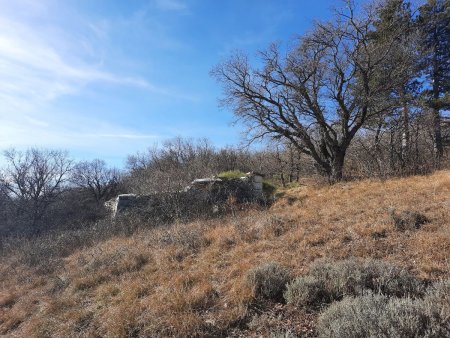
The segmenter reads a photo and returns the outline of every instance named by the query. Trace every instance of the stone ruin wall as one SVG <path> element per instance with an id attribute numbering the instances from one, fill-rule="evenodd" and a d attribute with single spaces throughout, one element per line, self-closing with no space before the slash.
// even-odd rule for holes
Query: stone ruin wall
<path id="1" fill-rule="evenodd" d="M 240 202 L 252 200 L 261 200 L 263 197 L 263 179 L 262 175 L 254 173 L 248 173 L 244 176 L 236 179 L 223 179 L 215 177 L 211 178 L 196 179 L 181 192 L 173 193 L 172 196 L 176 196 L 185 202 L 189 203 L 190 201 L 197 205 L 203 203 L 205 207 L 209 206 L 214 210 L 218 210 L 221 203 L 224 203 L 229 196 L 235 196 Z M 113 217 L 126 211 L 135 208 L 145 208 L 150 209 L 154 206 L 161 204 L 161 200 L 168 195 L 157 194 L 149 195 L 121 194 L 115 198 L 106 202 L 105 205 L 110 210 Z"/>

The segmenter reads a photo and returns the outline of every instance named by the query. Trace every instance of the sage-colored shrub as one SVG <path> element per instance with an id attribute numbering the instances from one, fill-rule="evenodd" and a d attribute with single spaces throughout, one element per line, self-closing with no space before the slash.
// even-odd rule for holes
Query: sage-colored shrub
<path id="1" fill-rule="evenodd" d="M 443 281 L 438 281 L 431 285 L 427 290 L 423 300 L 424 306 L 431 321 L 430 330 L 434 337 L 450 337 L 450 280 L 441 280 Z"/>
<path id="2" fill-rule="evenodd" d="M 320 337 L 335 338 L 341 337 L 352 338 L 388 338 L 392 337 L 401 338 L 439 338 L 450 337 L 449 318 L 438 315 L 436 311 L 442 307 L 438 304 L 432 304 L 420 299 L 389 297 L 385 295 L 368 294 L 358 297 L 346 297 L 341 301 L 333 303 L 320 315 L 317 326 Z"/>
<path id="3" fill-rule="evenodd" d="M 252 292 L 255 299 L 264 299 L 276 301 L 283 301 L 283 293 L 286 287 L 286 285 L 291 279 L 291 275 L 287 269 L 274 262 L 271 262 L 257 267 L 248 272 L 246 278 L 248 286 L 252 289 Z"/>
<path id="4" fill-rule="evenodd" d="M 438 281 L 431 285 L 427 290 L 424 297 L 424 302 L 432 306 L 435 312 L 437 312 L 442 318 L 446 318 L 450 324 L 450 280 L 441 280 L 443 281 Z"/>
<path id="5" fill-rule="evenodd" d="M 407 271 L 380 260 L 351 258 L 344 260 L 335 262 L 325 259 L 319 259 L 312 264 L 308 275 L 296 279 L 287 285 L 287 289 L 284 295 L 286 303 L 301 307 L 316 307 L 341 299 L 346 296 L 361 296 L 368 293 L 382 294 L 388 296 L 402 297 L 407 296 L 414 298 L 423 296 L 425 288 L 425 283 Z"/>
<path id="6" fill-rule="evenodd" d="M 355 296 L 362 295 L 368 291 L 393 296 L 401 297 L 405 296 L 418 297 L 422 296 L 425 288 L 423 282 L 408 271 L 381 260 L 351 258 L 340 261 L 333 261 L 322 259 L 315 261 L 312 265 L 310 271 L 310 275 L 320 282 L 332 299 L 338 300 L 345 296 Z"/>
<path id="7" fill-rule="evenodd" d="M 306 276 L 297 278 L 287 285 L 287 288 L 284 294 L 284 297 L 287 303 L 300 307 L 305 306 L 317 306 L 330 301 L 330 296 L 327 291 L 322 282 L 314 277 L 310 276 Z"/>
<path id="8" fill-rule="evenodd" d="M 405 338 L 424 337 L 427 329 L 427 317 L 421 307 L 413 300 L 409 298 L 401 299 L 394 298 L 390 300 L 388 296 L 369 294 L 368 295 L 357 297 L 346 297 L 342 301 L 333 303 L 320 315 L 318 323 L 318 329 L 320 337 L 335 338 L 340 338 L 344 337 L 349 338 L 388 338 L 392 337 L 401 338 Z"/>

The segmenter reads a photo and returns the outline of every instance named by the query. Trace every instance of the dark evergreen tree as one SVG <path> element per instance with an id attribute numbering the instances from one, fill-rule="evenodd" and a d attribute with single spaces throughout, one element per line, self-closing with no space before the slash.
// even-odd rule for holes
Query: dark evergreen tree
<path id="1" fill-rule="evenodd" d="M 386 97 L 383 97 L 381 104 L 389 105 L 389 112 L 383 121 L 390 129 L 390 133 L 400 133 L 399 156 L 401 170 L 404 171 L 411 161 L 411 141 L 410 132 L 411 110 L 417 95 L 418 89 L 418 83 L 417 79 L 419 59 L 419 54 L 417 51 L 417 43 L 418 41 L 411 8 L 411 2 L 402 0 L 387 0 L 378 7 L 378 19 L 375 23 L 374 39 L 373 44 L 381 44 L 385 41 L 393 41 L 394 45 L 389 56 L 384 63 L 384 71 L 377 76 L 376 81 L 386 81 L 387 75 L 395 79 L 395 83 L 391 91 L 386 93 Z"/>
<path id="2" fill-rule="evenodd" d="M 428 0 L 426 4 L 422 5 L 419 9 L 419 15 L 417 19 L 418 26 L 420 30 L 422 42 L 422 64 L 423 76 L 426 80 L 423 87 L 423 97 L 432 114 L 435 150 L 438 163 L 443 154 L 443 146 L 441 130 L 441 112 L 450 108 L 450 98 L 449 94 L 450 86 L 450 0 Z"/>

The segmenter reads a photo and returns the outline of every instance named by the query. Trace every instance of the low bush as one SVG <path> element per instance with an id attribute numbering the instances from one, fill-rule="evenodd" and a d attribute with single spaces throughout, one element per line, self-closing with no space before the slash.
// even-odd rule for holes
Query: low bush
<path id="1" fill-rule="evenodd" d="M 423 300 L 419 299 L 389 297 L 384 295 L 365 294 L 367 295 L 356 297 L 346 297 L 342 301 L 334 303 L 321 314 L 318 321 L 318 331 L 320 336 L 330 338 L 336 337 L 357 338 L 367 337 L 368 338 L 386 338 L 390 337 L 407 338 L 437 338 L 448 337 L 450 333 L 448 326 L 442 318 L 436 318 L 431 315 L 432 311 L 425 305 Z"/>
<path id="2" fill-rule="evenodd" d="M 424 283 L 408 271 L 381 260 L 371 259 L 362 259 L 352 258 L 344 260 L 335 262 L 321 259 L 314 262 L 311 267 L 310 274 L 324 285 L 327 292 L 333 299 L 340 299 L 344 296 L 349 295 L 356 296 L 364 294 L 367 290 L 387 295 L 400 297 L 405 296 L 418 297 L 424 294 Z"/>
<path id="3" fill-rule="evenodd" d="M 247 274 L 247 284 L 252 290 L 253 297 L 256 299 L 264 299 L 276 301 L 283 301 L 283 293 L 286 287 L 286 285 L 291 279 L 291 275 L 285 268 L 274 262 L 271 262 L 257 267 L 251 270 Z"/>
<path id="4" fill-rule="evenodd" d="M 276 186 L 270 182 L 266 180 L 264 180 L 263 183 L 263 191 L 266 197 L 268 198 L 273 196 L 276 190 Z"/>
<path id="5" fill-rule="evenodd" d="M 51 272 L 62 264 L 62 258 L 66 257 L 78 249 L 89 247 L 101 241 L 117 236 L 129 236 L 140 228 L 145 228 L 147 225 L 139 223 L 133 216 L 128 218 L 118 219 L 114 221 L 106 219 L 93 223 L 88 223 L 84 226 L 76 229 L 58 230 L 31 237 L 12 237 L 0 239 L 0 257 L 4 257 L 17 254 L 19 262 L 35 268 L 38 273 L 45 274 Z"/>
<path id="6" fill-rule="evenodd" d="M 422 296 L 424 292 L 425 286 L 423 282 L 407 271 L 380 260 L 351 258 L 350 259 L 334 262 L 324 259 L 317 260 L 311 265 L 309 275 L 298 278 L 288 285 L 284 296 L 287 303 L 297 306 L 312 306 L 314 307 L 329 303 L 334 300 L 340 300 L 345 296 L 360 296 L 368 292 L 372 292 L 390 296 L 394 296 L 398 297 L 409 296 L 413 298 Z"/>
<path id="7" fill-rule="evenodd" d="M 428 314 L 433 322 L 434 323 L 433 328 L 437 327 L 442 331 L 446 333 L 446 337 L 450 337 L 450 280 L 444 280 L 442 281 L 438 281 L 433 284 L 428 288 L 424 297 L 424 306 L 427 310 Z"/>
<path id="8" fill-rule="evenodd" d="M 302 277 L 296 279 L 287 285 L 286 293 L 285 291 L 284 296 L 287 303 L 297 306 L 317 306 L 324 303 L 328 303 L 330 300 L 330 296 L 322 283 L 314 277 L 310 276 Z"/>
<path id="9" fill-rule="evenodd" d="M 287 329 L 288 330 L 279 329 L 270 333 L 270 338 L 293 338 L 297 337 L 291 330 Z"/>

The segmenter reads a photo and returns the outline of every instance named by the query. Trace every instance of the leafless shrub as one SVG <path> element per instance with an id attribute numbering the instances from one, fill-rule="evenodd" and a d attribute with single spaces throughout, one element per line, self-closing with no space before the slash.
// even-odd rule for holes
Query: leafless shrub
<path id="1" fill-rule="evenodd" d="M 159 244 L 163 246 L 172 245 L 176 245 L 184 248 L 192 252 L 197 252 L 201 248 L 209 245 L 209 241 L 204 237 L 204 227 L 200 225 L 195 226 L 191 223 L 190 226 L 181 225 L 177 224 L 161 230 L 157 239 L 156 240 Z"/>
<path id="2" fill-rule="evenodd" d="M 105 219 L 73 230 L 69 229 L 51 231 L 36 237 L 12 237 L 0 240 L 0 257 L 3 257 L 16 255 L 20 262 L 36 269 L 43 274 L 51 272 L 58 268 L 62 265 L 62 258 L 68 256 L 76 250 L 81 248 L 85 248 L 115 236 L 128 236 L 146 226 L 133 218 L 126 218 L 115 221 Z"/>
<path id="3" fill-rule="evenodd" d="M 264 219 L 262 225 L 265 231 L 272 235 L 276 237 L 280 236 L 287 232 L 292 226 L 292 224 L 288 218 L 275 214 L 271 214 Z"/>
<path id="4" fill-rule="evenodd" d="M 270 338 L 295 338 L 296 336 L 291 330 L 287 329 L 283 330 L 284 329 L 279 329 L 270 333 Z"/>
<path id="5" fill-rule="evenodd" d="M 432 137 L 433 129 L 432 123 L 427 116 L 427 109 L 415 116 L 409 116 L 410 120 L 406 125 L 400 116 L 394 117 L 383 122 L 378 126 L 370 127 L 362 133 L 355 137 L 355 141 L 349 148 L 346 165 L 346 172 L 349 177 L 378 177 L 385 178 L 395 176 L 401 176 L 419 174 L 426 174 L 432 172 L 436 167 L 433 141 Z M 410 134 L 409 140 L 405 140 L 405 128 Z"/>

